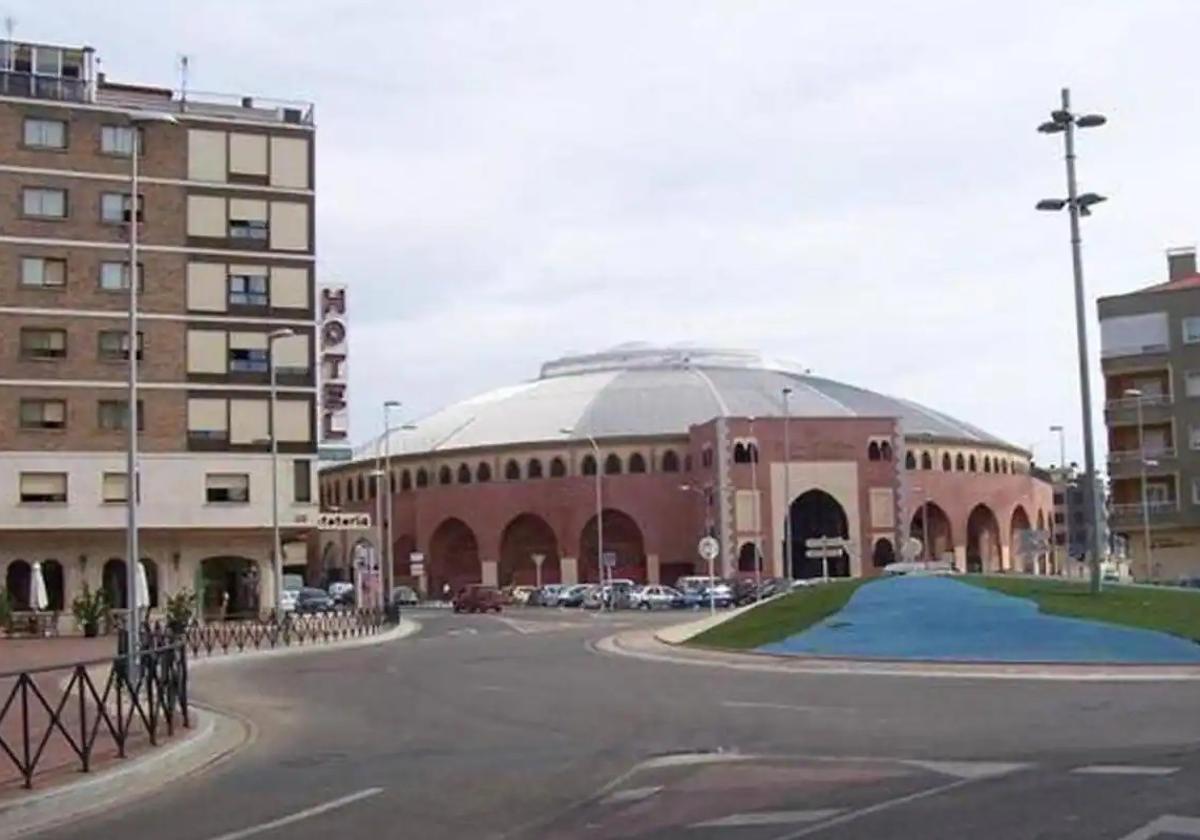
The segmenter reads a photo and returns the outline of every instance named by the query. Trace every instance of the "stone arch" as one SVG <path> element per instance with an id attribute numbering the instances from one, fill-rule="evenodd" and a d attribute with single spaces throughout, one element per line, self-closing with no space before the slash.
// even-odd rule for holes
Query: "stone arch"
<path id="1" fill-rule="evenodd" d="M 157 562 L 149 558 L 142 558 L 141 563 L 145 571 L 146 577 L 148 600 L 148 604 L 150 608 L 157 608 L 161 606 L 160 601 L 160 592 L 158 568 Z"/>
<path id="2" fill-rule="evenodd" d="M 977 472 L 977 462 L 976 455 L 972 453 L 968 459 L 968 470 L 971 472 Z"/>
<path id="3" fill-rule="evenodd" d="M 497 576 L 499 585 L 535 585 L 538 581 L 538 571 L 532 555 L 537 554 L 544 556 L 540 579 L 542 584 L 560 583 L 561 579 L 561 557 L 554 529 L 542 517 L 531 513 L 522 513 L 512 519 L 505 527 L 501 536 Z"/>
<path id="4" fill-rule="evenodd" d="M 109 608 L 114 609 L 126 609 L 127 603 L 126 562 L 120 558 L 109 558 L 102 567 L 101 582 Z"/>
<path id="5" fill-rule="evenodd" d="M 640 452 L 635 452 L 629 457 L 628 472 L 632 474 L 636 473 L 638 474 L 646 472 L 646 462 L 644 457 Z"/>
<path id="6" fill-rule="evenodd" d="M 521 477 L 521 471 L 519 463 L 514 459 L 510 459 L 505 463 L 504 474 L 505 479 L 510 481 L 519 480 Z"/>
<path id="7" fill-rule="evenodd" d="M 5 575 L 5 589 L 13 608 L 22 611 L 30 609 L 29 597 L 32 568 L 28 562 L 22 559 L 18 559 L 10 562 L 7 567 Z"/>
<path id="8" fill-rule="evenodd" d="M 348 503 L 354 501 L 354 481 L 353 477 L 348 477 L 345 482 L 345 498 Z"/>
<path id="9" fill-rule="evenodd" d="M 412 477 L 409 469 L 405 468 L 401 473 L 400 488 L 402 492 L 410 491 L 412 488 Z"/>
<path id="10" fill-rule="evenodd" d="M 533 479 L 541 479 L 544 475 L 544 470 L 542 461 L 538 458 L 534 457 L 529 459 L 526 469 L 528 478 Z"/>
<path id="11" fill-rule="evenodd" d="M 429 482 L 428 473 L 423 466 L 416 471 L 415 482 L 416 487 L 421 488 L 427 487 Z"/>
<path id="12" fill-rule="evenodd" d="M 952 470 L 952 462 L 951 457 L 949 453 L 943 453 L 942 460 L 942 471 L 948 472 Z"/>
<path id="13" fill-rule="evenodd" d="M 48 559 L 41 562 L 43 579 L 45 584 L 47 597 L 47 609 L 51 611 L 62 611 L 65 607 L 65 575 L 63 566 L 57 559 Z"/>
<path id="14" fill-rule="evenodd" d="M 890 442 L 885 440 L 880 442 L 880 459 L 886 461 L 891 461 L 893 456 L 893 450 Z"/>
<path id="15" fill-rule="evenodd" d="M 985 455 L 983 459 L 983 473 L 991 473 L 991 460 L 990 456 Z"/>
<path id="16" fill-rule="evenodd" d="M 733 459 L 734 463 L 750 463 L 750 456 L 748 446 L 743 441 L 739 441 L 734 445 L 733 452 Z"/>
<path id="17" fill-rule="evenodd" d="M 850 576 L 849 555 L 843 550 L 839 556 L 827 558 L 808 558 L 806 540 L 819 537 L 834 537 L 846 539 L 850 536 L 847 516 L 844 509 L 834 496 L 822 490 L 813 488 L 795 498 L 789 507 L 790 531 L 792 540 L 791 553 L 794 578 L 806 578 L 823 577 L 827 562 L 830 576 L 837 577 Z"/>
<path id="18" fill-rule="evenodd" d="M 1022 505 L 1018 504 L 1014 509 L 1010 518 L 1009 539 L 1010 567 L 1023 571 L 1027 570 L 1022 566 L 1017 564 L 1024 561 L 1020 551 L 1021 546 L 1019 532 L 1031 529 L 1031 521 L 1026 511 Z M 1041 512 L 1039 511 L 1039 524 L 1041 521 Z"/>
<path id="19" fill-rule="evenodd" d="M 680 468 L 679 455 L 673 450 L 666 450 L 661 457 L 661 471 L 673 473 L 678 472 Z"/>
<path id="20" fill-rule="evenodd" d="M 360 501 L 366 500 L 365 487 L 365 480 L 363 474 L 358 474 L 356 481 L 356 498 Z"/>
<path id="21" fill-rule="evenodd" d="M 465 585 L 481 582 L 482 572 L 477 541 L 474 531 L 460 519 L 452 517 L 445 520 L 434 530 L 429 543 L 429 560 L 427 567 L 431 592 L 440 592 L 444 583 L 449 584 L 452 592 L 456 592 Z"/>
<path id="22" fill-rule="evenodd" d="M 472 480 L 472 475 L 470 467 L 464 463 L 459 466 L 457 473 L 457 482 L 460 484 L 470 484 Z"/>
<path id="23" fill-rule="evenodd" d="M 219 617 L 228 617 L 256 615 L 260 607 L 260 577 L 258 563 L 248 558 L 234 555 L 206 557 L 202 560 L 200 565 L 203 588 L 202 604 L 206 616 Z"/>
<path id="24" fill-rule="evenodd" d="M 646 581 L 646 560 L 643 533 L 633 517 L 621 510 L 605 508 L 603 512 L 603 546 L 605 552 L 615 552 L 617 556 L 616 565 L 611 571 L 614 578 L 629 578 L 639 582 Z M 582 530 L 580 540 L 580 581 L 598 581 L 596 518 L 593 514 Z"/>
<path id="25" fill-rule="evenodd" d="M 942 508 L 931 500 L 928 504 L 922 503 L 915 509 L 910 525 L 909 536 L 921 540 L 924 547 L 926 540 L 925 517 L 928 510 L 930 544 L 923 551 L 921 559 L 939 560 L 946 554 L 953 551 L 953 538 L 950 518 Z"/>
<path id="26" fill-rule="evenodd" d="M 605 458 L 604 467 L 604 471 L 606 475 L 614 475 L 621 474 L 622 470 L 622 463 L 620 457 L 615 453 L 611 453 Z"/>
<path id="27" fill-rule="evenodd" d="M 581 462 L 581 474 L 588 476 L 594 476 L 597 471 L 597 465 L 595 457 L 590 453 L 585 455 Z"/>
<path id="28" fill-rule="evenodd" d="M 550 476 L 553 478 L 560 478 L 566 476 L 566 465 L 562 458 L 556 456 L 551 460 L 550 467 Z"/>
<path id="29" fill-rule="evenodd" d="M 913 452 L 910 451 L 905 454 L 905 468 L 909 470 L 915 470 L 917 466 L 917 459 Z"/>
<path id="30" fill-rule="evenodd" d="M 439 469 L 438 476 L 438 483 L 441 485 L 450 485 L 453 481 L 453 473 L 451 469 L 448 465 L 444 465 Z"/>
<path id="31" fill-rule="evenodd" d="M 987 505 L 980 503 L 973 508 L 967 520 L 966 571 L 979 573 L 993 571 L 999 568 L 1000 558 L 1000 531 L 998 522 L 994 513 Z"/>
<path id="32" fill-rule="evenodd" d="M 921 470 L 933 470 L 933 463 L 931 455 L 927 450 L 921 453 Z"/>
<path id="33" fill-rule="evenodd" d="M 760 571 L 759 564 L 761 559 L 761 555 L 756 544 L 751 541 L 745 541 L 740 547 L 738 553 L 737 567 L 739 572 L 746 573 L 755 573 Z"/>
<path id="34" fill-rule="evenodd" d="M 485 462 L 480 462 L 477 467 L 476 472 L 476 481 L 480 483 L 490 482 L 492 477 L 491 468 L 489 464 Z"/>
<path id="35" fill-rule="evenodd" d="M 955 470 L 960 472 L 965 470 L 965 460 L 964 456 L 961 452 L 956 455 L 955 462 Z"/>
<path id="36" fill-rule="evenodd" d="M 405 533 L 396 537 L 393 542 L 392 555 L 393 576 L 398 581 L 402 578 L 411 578 L 411 554 L 416 551 L 416 541 L 412 534 Z"/>
<path id="37" fill-rule="evenodd" d="M 322 579 L 327 583 L 339 579 L 341 564 L 341 551 L 338 542 L 330 541 L 325 544 L 321 552 L 321 561 Z"/>
<path id="38" fill-rule="evenodd" d="M 872 560 L 875 568 L 883 568 L 895 562 L 895 556 L 894 547 L 891 540 L 886 538 L 880 538 L 875 541 L 872 551 Z"/>
<path id="39" fill-rule="evenodd" d="M 868 460 L 873 461 L 877 461 L 881 459 L 880 448 L 877 441 L 872 440 L 869 444 L 868 449 Z"/>

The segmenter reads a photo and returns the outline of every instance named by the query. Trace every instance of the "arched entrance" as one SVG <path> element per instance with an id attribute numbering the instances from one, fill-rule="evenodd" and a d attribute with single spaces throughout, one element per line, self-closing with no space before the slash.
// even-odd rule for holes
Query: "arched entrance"
<path id="1" fill-rule="evenodd" d="M 42 571 L 47 593 L 48 609 L 52 611 L 63 611 L 65 603 L 65 582 L 63 566 L 56 560 L 50 559 L 42 562 Z"/>
<path id="2" fill-rule="evenodd" d="M 646 582 L 646 562 L 643 537 L 640 529 L 632 517 L 622 511 L 614 509 L 603 509 L 603 550 L 616 553 L 616 565 L 610 571 L 613 578 L 628 578 L 638 582 Z M 592 516 L 585 525 L 581 535 L 579 564 L 581 581 L 598 581 L 596 517 Z"/>
<path id="3" fill-rule="evenodd" d="M 737 567 L 739 572 L 746 573 L 754 573 L 759 570 L 758 561 L 758 549 L 754 542 L 744 542 L 739 549 Z"/>
<path id="4" fill-rule="evenodd" d="M 967 524 L 966 571 L 970 573 L 981 573 L 987 571 L 993 571 L 999 568 L 1000 550 L 999 526 L 994 513 L 985 504 L 979 504 L 970 513 Z"/>
<path id="5" fill-rule="evenodd" d="M 1022 539 L 1021 533 L 1031 529 L 1030 519 L 1022 506 L 1018 505 L 1014 510 L 1011 518 L 1009 531 L 1010 537 L 1009 542 L 1010 568 L 1028 572 L 1033 571 L 1034 559 L 1032 555 L 1027 555 L 1023 552 Z"/>
<path id="6" fill-rule="evenodd" d="M 895 557 L 894 548 L 891 540 L 885 538 L 881 538 L 875 541 L 872 552 L 872 557 L 873 565 L 877 568 L 883 568 L 895 562 Z"/>
<path id="7" fill-rule="evenodd" d="M 201 563 L 201 578 L 203 591 L 202 602 L 206 618 L 241 618 L 256 617 L 260 608 L 260 576 L 258 566 L 253 560 L 238 556 L 216 556 L 203 559 Z"/>
<path id="8" fill-rule="evenodd" d="M 449 583 L 452 593 L 469 584 L 480 582 L 482 577 L 478 546 L 474 532 L 461 519 L 451 518 L 442 522 L 435 530 L 430 540 L 428 571 L 431 594 L 440 594 L 443 584 Z"/>
<path id="9" fill-rule="evenodd" d="M 411 571 L 411 554 L 417 550 L 415 539 L 411 534 L 402 534 L 395 538 L 392 549 L 392 555 L 393 577 L 398 584 L 404 579 L 410 580 L 411 583 L 415 583 Z"/>
<path id="10" fill-rule="evenodd" d="M 827 565 L 830 577 L 848 577 L 850 573 L 848 554 L 843 550 L 836 556 L 825 558 L 811 558 L 807 556 L 807 540 L 819 537 L 839 537 L 846 540 L 849 536 L 848 519 L 840 503 L 830 494 L 818 489 L 812 489 L 798 496 L 790 505 L 790 531 L 792 539 L 791 553 L 793 570 L 793 577 L 803 579 L 823 576 Z"/>
<path id="11" fill-rule="evenodd" d="M 102 570 L 102 588 L 105 594 L 108 607 L 112 609 L 125 609 L 127 605 L 126 565 L 124 559 L 112 558 L 105 563 Z"/>
<path id="12" fill-rule="evenodd" d="M 910 526 L 910 536 L 920 540 L 925 547 L 926 541 L 925 518 L 928 514 L 930 543 L 923 551 L 920 560 L 931 559 L 936 561 L 953 552 L 952 533 L 950 519 L 943 509 L 933 502 L 921 504 L 914 513 Z"/>
<path id="13" fill-rule="evenodd" d="M 29 600 L 32 571 L 31 565 L 23 560 L 13 560 L 7 567 L 5 577 L 5 590 L 13 609 L 24 611 L 30 608 Z"/>
<path id="14" fill-rule="evenodd" d="M 531 555 L 538 554 L 543 556 L 540 579 L 543 584 L 557 583 L 561 582 L 560 556 L 554 531 L 546 521 L 537 515 L 524 513 L 511 520 L 504 530 L 501 539 L 498 572 L 498 585 L 533 585 L 539 581 L 537 567 Z"/>

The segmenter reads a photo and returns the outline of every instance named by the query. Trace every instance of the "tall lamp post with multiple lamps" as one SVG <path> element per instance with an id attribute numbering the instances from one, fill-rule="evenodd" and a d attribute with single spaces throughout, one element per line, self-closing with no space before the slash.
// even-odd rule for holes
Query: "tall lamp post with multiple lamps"
<path id="1" fill-rule="evenodd" d="M 1099 592 L 1101 583 L 1100 570 L 1101 549 L 1097 524 L 1099 505 L 1095 490 L 1096 470 L 1093 435 L 1089 364 L 1087 346 L 1085 302 L 1079 217 L 1091 215 L 1091 207 L 1105 200 L 1103 196 L 1090 192 L 1078 195 L 1075 168 L 1074 134 L 1077 128 L 1099 127 L 1107 121 L 1099 114 L 1077 115 L 1071 111 L 1069 88 L 1061 90 L 1061 107 L 1051 112 L 1051 119 L 1039 125 L 1038 131 L 1049 134 L 1063 133 L 1064 141 L 1067 187 L 1067 198 L 1042 199 L 1036 205 L 1038 210 L 1057 211 L 1066 208 L 1069 212 L 1078 359 L 1080 383 L 1085 473 L 1084 501 L 1091 520 L 1088 530 L 1091 592 Z"/>
<path id="2" fill-rule="evenodd" d="M 597 531 L 597 544 L 596 555 L 598 570 L 598 580 L 602 588 L 605 580 L 603 546 L 603 527 L 602 514 L 603 510 L 602 489 L 602 476 L 601 453 L 597 442 L 592 435 L 570 428 L 561 428 L 560 433 L 569 437 L 581 437 L 587 440 L 592 449 L 595 462 L 595 492 Z M 600 600 L 600 610 L 605 610 L 603 594 Z"/>
<path id="3" fill-rule="evenodd" d="M 268 333 L 268 357 L 270 372 L 269 430 L 270 436 L 272 487 L 272 549 L 275 608 L 281 616 L 283 611 L 283 565 L 279 518 L 278 487 L 279 481 L 278 466 L 277 401 L 277 386 L 276 341 L 295 335 L 291 328 L 283 328 Z"/>
<path id="4" fill-rule="evenodd" d="M 141 131 L 144 126 L 155 123 L 175 125 L 178 121 L 169 114 L 147 111 L 128 112 L 130 127 L 130 190 L 128 229 L 129 233 L 128 300 L 128 329 L 126 339 L 128 366 L 128 405 L 126 415 L 128 438 L 126 465 L 127 520 L 125 593 L 127 609 L 125 635 L 127 670 L 131 679 L 136 679 L 139 628 L 136 615 L 138 566 L 140 559 L 138 513 L 140 490 L 138 459 L 138 303 L 140 275 L 139 266 L 139 227 L 141 213 L 139 159 L 141 152 Z"/>

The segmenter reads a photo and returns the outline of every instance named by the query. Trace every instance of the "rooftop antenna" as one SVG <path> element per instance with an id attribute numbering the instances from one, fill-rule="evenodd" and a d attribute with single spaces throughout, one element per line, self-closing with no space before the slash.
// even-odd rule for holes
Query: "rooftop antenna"
<path id="1" fill-rule="evenodd" d="M 186 105 L 187 99 L 188 78 L 189 64 L 189 56 L 186 54 L 180 54 L 179 59 L 180 91 L 181 104 Z"/>

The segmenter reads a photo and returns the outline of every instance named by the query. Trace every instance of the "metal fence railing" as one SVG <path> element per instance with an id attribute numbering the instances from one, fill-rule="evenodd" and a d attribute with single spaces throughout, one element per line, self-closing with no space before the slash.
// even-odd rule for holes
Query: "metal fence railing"
<path id="1" fill-rule="evenodd" d="M 0 751 L 27 789 L 32 787 L 35 775 L 48 766 L 72 766 L 89 773 L 96 758 L 110 757 L 125 758 L 131 742 L 144 737 L 152 746 L 173 735 L 177 724 L 189 728 L 187 651 L 183 642 L 152 633 L 137 657 L 136 679 L 129 678 L 128 655 L 0 673 Z"/>
<path id="2" fill-rule="evenodd" d="M 371 608 L 302 614 L 283 613 L 281 619 L 273 611 L 265 616 L 231 617 L 219 621 L 191 622 L 181 634 L 181 638 L 193 655 L 238 652 L 254 649 L 266 649 L 340 640 L 379 633 L 389 622 L 386 611 Z"/>

